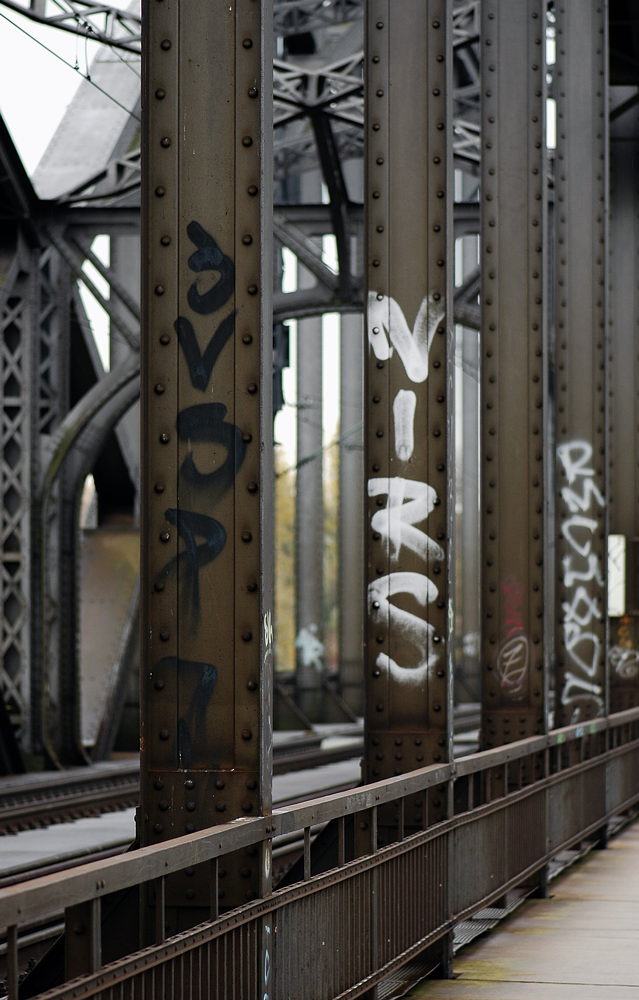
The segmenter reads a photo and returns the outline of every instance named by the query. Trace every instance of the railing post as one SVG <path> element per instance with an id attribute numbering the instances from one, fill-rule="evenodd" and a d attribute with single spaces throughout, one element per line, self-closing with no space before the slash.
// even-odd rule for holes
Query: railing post
<path id="1" fill-rule="evenodd" d="M 7 928 L 7 956 L 6 960 L 7 972 L 6 976 L 7 1000 L 18 1000 L 19 973 L 18 956 L 18 929 L 15 924 Z"/>
<path id="2" fill-rule="evenodd" d="M 101 966 L 101 928 L 100 924 L 101 900 L 97 898 L 65 909 L 65 977 L 69 979 L 96 971 Z"/>

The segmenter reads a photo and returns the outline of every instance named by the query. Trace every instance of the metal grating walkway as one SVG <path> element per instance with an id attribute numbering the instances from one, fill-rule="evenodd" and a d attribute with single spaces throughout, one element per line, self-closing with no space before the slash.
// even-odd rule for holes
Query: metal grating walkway
<path id="1" fill-rule="evenodd" d="M 454 962 L 456 980 L 426 982 L 407 995 L 414 1000 L 578 1000 L 627 1000 L 638 995 L 639 983 L 639 824 L 635 824 L 611 841 L 607 850 L 594 852 L 563 876 L 551 884 L 551 896 L 548 900 L 530 899 L 503 925 L 459 954 Z"/>

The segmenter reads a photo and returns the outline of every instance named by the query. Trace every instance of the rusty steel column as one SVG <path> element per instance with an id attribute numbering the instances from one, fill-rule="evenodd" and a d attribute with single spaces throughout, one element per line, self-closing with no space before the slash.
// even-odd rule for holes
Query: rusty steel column
<path id="1" fill-rule="evenodd" d="M 481 246 L 482 287 L 481 378 L 482 640 L 482 745 L 484 749 L 545 731 L 543 636 L 544 589 L 543 458 L 544 420 L 543 398 L 544 252 L 546 221 L 544 178 L 545 168 L 545 3 L 541 0 L 515 0 L 506 4 L 488 0 L 482 5 L 482 99 Z"/>
<path id="2" fill-rule="evenodd" d="M 639 418 L 639 279 L 637 267 L 637 249 L 639 245 L 639 109 L 632 105 L 611 124 L 610 289 L 610 331 L 609 356 L 610 388 L 608 392 L 610 456 L 609 460 L 610 488 L 609 529 L 611 534 L 621 536 L 621 551 L 625 557 L 618 569 L 621 602 L 609 605 L 609 644 L 610 710 L 614 712 L 639 705 L 639 590 L 636 570 L 639 535 L 639 456 L 635 441 Z M 619 104 L 635 96 L 633 88 L 619 88 Z"/>
<path id="3" fill-rule="evenodd" d="M 606 366 L 607 138 L 607 3 L 582 3 L 577 0 L 558 0 L 556 7 L 557 31 L 557 141 L 555 179 L 557 255 L 556 272 L 556 455 L 557 579 L 557 669 L 555 723 L 559 725 L 584 721 L 607 712 L 606 658 L 607 608 Z"/>
<path id="4" fill-rule="evenodd" d="M 142 751 L 141 842 L 149 845 L 239 817 L 268 813 L 271 807 L 272 593 L 272 411 L 271 234 L 266 222 L 272 205 L 270 100 L 272 15 L 269 3 L 241 0 L 231 5 L 215 0 L 184 5 L 175 0 L 146 0 L 145 9 L 143 252 L 142 664 L 141 669 Z M 206 870 L 200 878 L 187 874 L 168 880 L 169 929 L 185 927 L 215 910 Z M 240 855 L 219 875 L 219 906 L 237 905 L 269 888 L 262 857 Z"/>
<path id="5" fill-rule="evenodd" d="M 449 758 L 452 746 L 449 623 L 448 615 L 451 524 L 452 444 L 449 427 L 452 416 L 452 260 L 451 5 L 443 0 L 407 0 L 400 5 L 387 0 L 372 0 L 367 9 L 366 92 L 367 179 L 365 191 L 368 361 L 365 377 L 365 470 L 368 498 L 366 545 L 368 593 L 365 666 L 366 720 L 365 780 L 377 780 Z M 417 827 L 446 813 L 445 797 L 433 797 L 427 817 L 420 798 L 406 810 L 406 827 Z M 419 60 L 407 59 L 410 50 L 419 50 Z M 387 815 L 381 825 L 394 825 Z"/>

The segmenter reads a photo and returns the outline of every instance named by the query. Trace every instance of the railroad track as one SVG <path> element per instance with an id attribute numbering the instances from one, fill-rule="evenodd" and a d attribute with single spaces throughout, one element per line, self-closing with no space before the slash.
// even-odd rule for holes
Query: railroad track
<path id="1" fill-rule="evenodd" d="M 136 757 L 126 760 L 57 772 L 10 777 L 0 781 L 0 834 L 10 834 L 114 811 L 119 811 L 139 804 L 139 763 Z M 275 749 L 273 770 L 275 774 L 310 768 L 354 758 L 362 753 L 362 735 L 354 735 L 339 745 L 323 748 L 321 736 L 313 734 L 296 739 Z"/>
<path id="2" fill-rule="evenodd" d="M 84 768 L 75 768 L 64 771 L 16 776 L 0 779 L 0 835 L 19 832 L 136 806 L 139 800 L 139 764 L 137 757 L 113 762 L 105 762 Z M 329 739 L 326 733 L 316 732 L 298 734 L 274 747 L 273 773 L 278 775 L 352 759 L 363 753 L 363 736 L 358 726 L 348 726 Z M 457 735 L 476 729 L 479 724 L 478 711 L 472 706 L 462 711 L 456 711 L 455 730 Z"/>
<path id="3" fill-rule="evenodd" d="M 85 768 L 74 768 L 67 771 L 51 772 L 8 778 L 0 782 L 0 834 L 15 833 L 112 811 L 121 810 L 136 805 L 139 799 L 139 764 L 136 758 L 109 764 L 101 764 Z"/>

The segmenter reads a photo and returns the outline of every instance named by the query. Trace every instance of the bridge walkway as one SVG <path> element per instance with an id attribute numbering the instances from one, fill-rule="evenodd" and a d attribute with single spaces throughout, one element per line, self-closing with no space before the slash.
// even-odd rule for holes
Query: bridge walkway
<path id="1" fill-rule="evenodd" d="M 460 952 L 454 962 L 455 979 L 447 981 L 427 981 L 407 994 L 413 1000 L 630 1000 L 639 993 L 639 822 L 611 840 L 606 850 L 592 852 L 581 862 L 551 883 L 549 899 L 529 899 L 497 929 Z"/>

